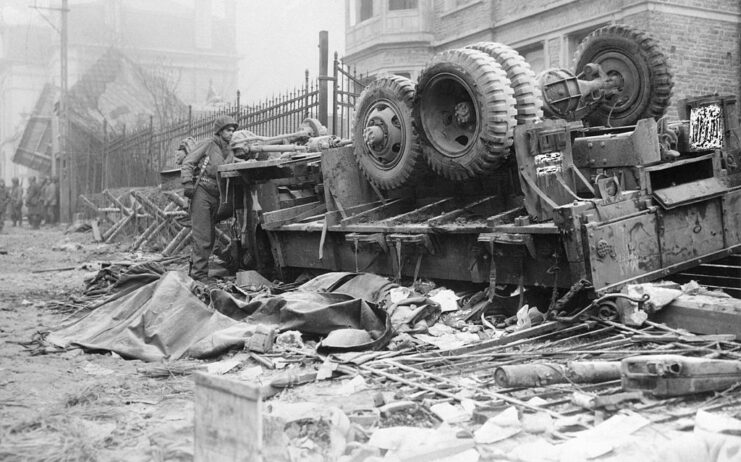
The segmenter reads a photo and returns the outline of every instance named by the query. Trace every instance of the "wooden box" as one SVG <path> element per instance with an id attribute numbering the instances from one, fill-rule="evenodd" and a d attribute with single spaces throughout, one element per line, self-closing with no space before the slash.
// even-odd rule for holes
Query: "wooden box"
<path id="1" fill-rule="evenodd" d="M 245 462 L 262 461 L 263 430 L 262 403 L 259 387 L 222 377 L 201 373 L 195 373 L 194 462 L 218 462 L 236 461 Z"/>

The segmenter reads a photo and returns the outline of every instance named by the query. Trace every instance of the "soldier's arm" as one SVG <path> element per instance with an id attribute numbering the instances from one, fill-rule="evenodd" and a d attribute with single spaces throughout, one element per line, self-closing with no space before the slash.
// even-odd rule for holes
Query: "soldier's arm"
<path id="1" fill-rule="evenodd" d="M 210 139 L 202 142 L 183 159 L 181 170 L 181 181 L 183 184 L 192 183 L 193 179 L 194 173 L 199 163 L 206 153 L 211 141 Z"/>

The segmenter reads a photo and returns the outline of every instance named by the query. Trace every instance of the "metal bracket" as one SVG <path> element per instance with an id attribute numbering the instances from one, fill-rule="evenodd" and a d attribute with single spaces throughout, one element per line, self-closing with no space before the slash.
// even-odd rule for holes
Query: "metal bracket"
<path id="1" fill-rule="evenodd" d="M 346 241 L 352 243 L 354 248 L 355 270 L 357 272 L 359 271 L 358 260 L 359 243 L 377 244 L 383 253 L 388 253 L 388 246 L 383 233 L 374 233 L 370 234 L 364 233 L 348 233 L 345 237 Z"/>
<path id="2" fill-rule="evenodd" d="M 393 246 L 396 250 L 397 265 L 397 273 L 396 277 L 397 281 L 401 279 L 402 267 L 402 247 L 405 245 L 412 245 L 417 249 L 425 249 L 431 255 L 435 255 L 435 249 L 432 240 L 428 234 L 404 234 L 399 233 L 395 234 L 390 234 L 386 236 L 386 240 L 389 246 Z M 414 279 L 416 282 L 419 272 L 423 252 L 418 252 L 414 273 Z"/>
<path id="3" fill-rule="evenodd" d="M 419 246 L 425 248 L 431 256 L 436 254 L 432 240 L 428 234 L 398 234 L 390 234 L 386 236 L 386 241 L 389 245 L 402 244 L 409 244 Z"/>
<path id="4" fill-rule="evenodd" d="M 524 246 L 527 250 L 529 255 L 534 259 L 536 258 L 536 253 L 533 235 L 520 233 L 512 233 L 495 232 L 491 233 L 483 233 L 479 235 L 478 240 L 480 242 L 488 242 L 493 256 L 494 245 L 517 245 Z"/>

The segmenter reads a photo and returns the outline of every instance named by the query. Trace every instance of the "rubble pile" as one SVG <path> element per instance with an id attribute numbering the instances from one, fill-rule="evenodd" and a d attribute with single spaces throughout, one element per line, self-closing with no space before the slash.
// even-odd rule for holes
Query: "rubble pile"
<path id="1" fill-rule="evenodd" d="M 697 334 L 652 320 L 686 297 L 714 297 L 736 304 L 737 316 L 741 311 L 738 301 L 698 286 L 660 283 L 628 286 L 615 312 L 606 312 L 590 304 L 562 312 L 544 312 L 524 304 L 512 316 L 498 310 L 485 291 L 453 291 L 427 280 L 404 286 L 377 275 L 360 273 L 328 273 L 299 284 L 276 284 L 251 271 L 208 287 L 154 264 L 125 268 L 105 267 L 90 281 L 89 290 L 116 294 L 116 286 L 132 278 L 137 284 L 49 335 L 45 340 L 58 348 L 82 347 L 155 362 L 139 369 L 148 378 L 197 373 L 252 387 L 265 409 L 249 418 L 264 421 L 257 436 L 272 460 L 586 460 L 637 455 L 659 458 L 677 449 L 670 442 L 688 435 L 731 452 L 739 447 L 735 437 L 724 437 L 740 424 L 741 402 L 736 392 L 741 386 L 741 346 L 734 333 Z"/>

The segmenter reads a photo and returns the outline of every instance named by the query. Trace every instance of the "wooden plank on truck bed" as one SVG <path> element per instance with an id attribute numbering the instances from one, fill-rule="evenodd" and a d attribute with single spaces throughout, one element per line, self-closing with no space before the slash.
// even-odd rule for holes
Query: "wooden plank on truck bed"
<path id="1" fill-rule="evenodd" d="M 410 198 L 401 198 L 390 201 L 383 205 L 341 220 L 341 225 L 361 224 L 370 223 L 383 220 L 402 213 L 407 210 L 411 203 Z"/>
<path id="2" fill-rule="evenodd" d="M 267 229 L 271 229 L 282 225 L 288 223 L 294 222 L 315 215 L 326 213 L 326 208 L 325 204 L 317 201 L 288 208 L 263 213 L 262 218 L 263 227 Z"/>

